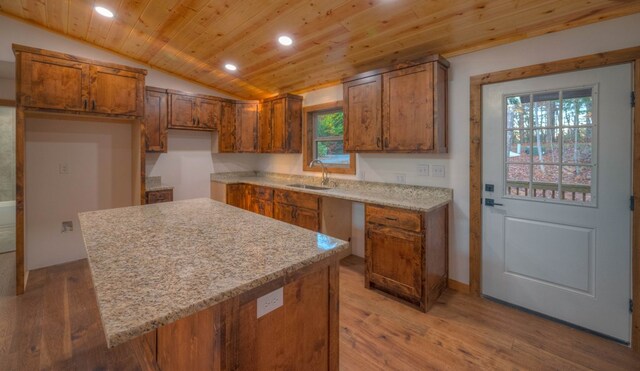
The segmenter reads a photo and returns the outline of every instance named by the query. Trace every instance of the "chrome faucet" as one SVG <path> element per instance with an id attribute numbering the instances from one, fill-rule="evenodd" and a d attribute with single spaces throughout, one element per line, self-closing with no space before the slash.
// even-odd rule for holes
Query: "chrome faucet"
<path id="1" fill-rule="evenodd" d="M 319 163 L 322 167 L 322 176 L 321 185 L 326 187 L 329 183 L 329 178 L 327 173 L 325 164 L 320 160 L 319 159 L 315 159 L 310 162 L 309 167 L 313 167 L 316 163 Z"/>

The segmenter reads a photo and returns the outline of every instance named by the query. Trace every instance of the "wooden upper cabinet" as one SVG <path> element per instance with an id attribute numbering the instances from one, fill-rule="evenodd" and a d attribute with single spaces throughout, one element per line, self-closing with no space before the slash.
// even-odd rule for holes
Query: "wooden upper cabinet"
<path id="1" fill-rule="evenodd" d="M 23 53 L 20 63 L 21 104 L 26 107 L 74 111 L 86 111 L 89 98 L 89 64 L 69 60 L 28 53 Z"/>
<path id="2" fill-rule="evenodd" d="M 220 126 L 218 132 L 217 152 L 224 153 L 228 153 L 235 152 L 236 144 L 236 110 L 234 102 L 224 101 L 221 104 L 221 111 Z"/>
<path id="3" fill-rule="evenodd" d="M 22 106 L 33 109 L 51 110 L 78 113 L 85 113 L 129 117 L 142 117 L 144 113 L 144 88 L 146 71 L 129 67 L 95 61 L 60 53 L 17 45 L 13 45 L 17 60 L 17 70 L 19 74 L 20 93 L 19 102 Z"/>
<path id="4" fill-rule="evenodd" d="M 136 73 L 120 69 L 95 65 L 91 65 L 90 69 L 91 75 L 90 92 L 91 100 L 89 108 L 91 112 L 101 113 L 115 115 L 138 116 L 142 116 L 144 112 L 144 76 Z"/>
<path id="5" fill-rule="evenodd" d="M 236 145 L 235 152 L 258 152 L 258 102 L 236 102 Z"/>
<path id="6" fill-rule="evenodd" d="M 260 152 L 269 153 L 300 153 L 302 149 L 302 97 L 290 94 L 286 94 L 281 96 L 262 101 L 260 105 L 260 129 L 259 134 Z"/>
<path id="7" fill-rule="evenodd" d="M 366 73 L 344 81 L 345 147 L 347 151 L 399 152 L 447 153 L 447 77 L 448 61 L 434 55 L 426 62 L 408 67 Z"/>
<path id="8" fill-rule="evenodd" d="M 383 149 L 382 140 L 382 76 L 377 75 L 370 77 L 361 79 L 345 83 L 343 87 L 344 122 L 345 126 L 344 135 L 344 145 L 345 151 L 379 151 Z"/>
<path id="9" fill-rule="evenodd" d="M 178 129 L 212 131 L 217 130 L 219 124 L 221 113 L 221 100 L 212 97 L 183 93 L 170 90 L 170 114 L 169 129 Z"/>
<path id="10" fill-rule="evenodd" d="M 220 100 L 202 98 L 198 98 L 196 102 L 198 109 L 198 118 L 197 122 L 200 128 L 204 128 L 208 130 L 217 130 L 219 124 L 220 118 L 221 103 Z"/>
<path id="11" fill-rule="evenodd" d="M 168 96 L 166 90 L 151 87 L 147 87 L 145 91 L 145 111 L 144 120 L 145 124 L 146 152 L 167 152 L 167 136 L 168 114 Z"/>
<path id="12" fill-rule="evenodd" d="M 435 64 L 429 63 L 384 74 L 383 124 L 384 128 L 384 148 L 389 151 L 408 152 L 432 152 L 434 148 L 434 82 L 433 74 Z"/>

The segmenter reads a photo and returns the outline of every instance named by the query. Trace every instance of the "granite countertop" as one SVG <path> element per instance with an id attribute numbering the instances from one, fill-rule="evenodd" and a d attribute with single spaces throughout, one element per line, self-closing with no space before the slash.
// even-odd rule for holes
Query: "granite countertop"
<path id="1" fill-rule="evenodd" d="M 160 176 L 156 176 L 154 177 L 147 177 L 145 180 L 145 191 L 147 192 L 158 191 L 169 190 L 173 190 L 174 188 L 173 186 L 167 185 L 163 183 Z"/>
<path id="2" fill-rule="evenodd" d="M 190 200 L 79 213 L 79 216 L 103 327 L 109 348 L 118 345 L 152 330 L 204 309 L 335 254 L 344 255 L 351 253 L 349 243 L 208 199 Z"/>
<path id="3" fill-rule="evenodd" d="M 211 181 L 227 184 L 243 183 L 284 189 L 359 202 L 388 206 L 412 210 L 426 212 L 436 209 L 451 202 L 453 195 L 453 189 L 421 186 L 337 179 L 331 179 L 332 183 L 331 189 L 325 190 L 314 190 L 288 186 L 288 185 L 298 183 L 316 185 L 320 185 L 320 177 L 257 172 L 229 172 L 211 174 Z"/>

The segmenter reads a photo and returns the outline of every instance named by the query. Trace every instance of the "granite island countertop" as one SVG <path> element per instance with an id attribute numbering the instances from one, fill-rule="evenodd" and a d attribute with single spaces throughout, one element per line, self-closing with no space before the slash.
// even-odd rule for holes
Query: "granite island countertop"
<path id="1" fill-rule="evenodd" d="M 79 216 L 103 327 L 109 348 L 123 343 L 147 332 L 185 317 L 304 267 L 334 255 L 345 256 L 350 253 L 349 243 L 208 199 L 195 199 L 183 201 L 79 213 Z"/>
<path id="2" fill-rule="evenodd" d="M 320 185 L 320 177 L 259 172 L 228 172 L 211 174 L 210 181 L 226 184 L 233 184 L 242 183 L 263 186 L 319 195 L 326 197 L 333 197 L 358 202 L 394 207 L 424 212 L 428 212 L 451 202 L 453 197 L 453 189 L 444 188 L 373 182 L 339 179 L 330 179 L 333 183 L 329 190 L 315 190 L 288 186 L 296 183 L 315 185 Z"/>

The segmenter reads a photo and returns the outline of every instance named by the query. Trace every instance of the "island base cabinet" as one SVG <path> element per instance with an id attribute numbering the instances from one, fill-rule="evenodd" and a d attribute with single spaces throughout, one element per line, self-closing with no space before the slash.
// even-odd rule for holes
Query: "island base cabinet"
<path id="1" fill-rule="evenodd" d="M 266 284 L 170 324 L 164 326 L 144 337 L 146 348 L 152 348 L 155 340 L 156 352 L 150 351 L 144 353 L 162 370 L 266 370 L 281 369 L 338 370 L 338 351 L 339 331 L 338 312 L 339 258 L 333 258 L 315 264 L 289 276 Z M 262 297 L 282 288 L 282 305 L 258 317 L 258 300 Z"/>

